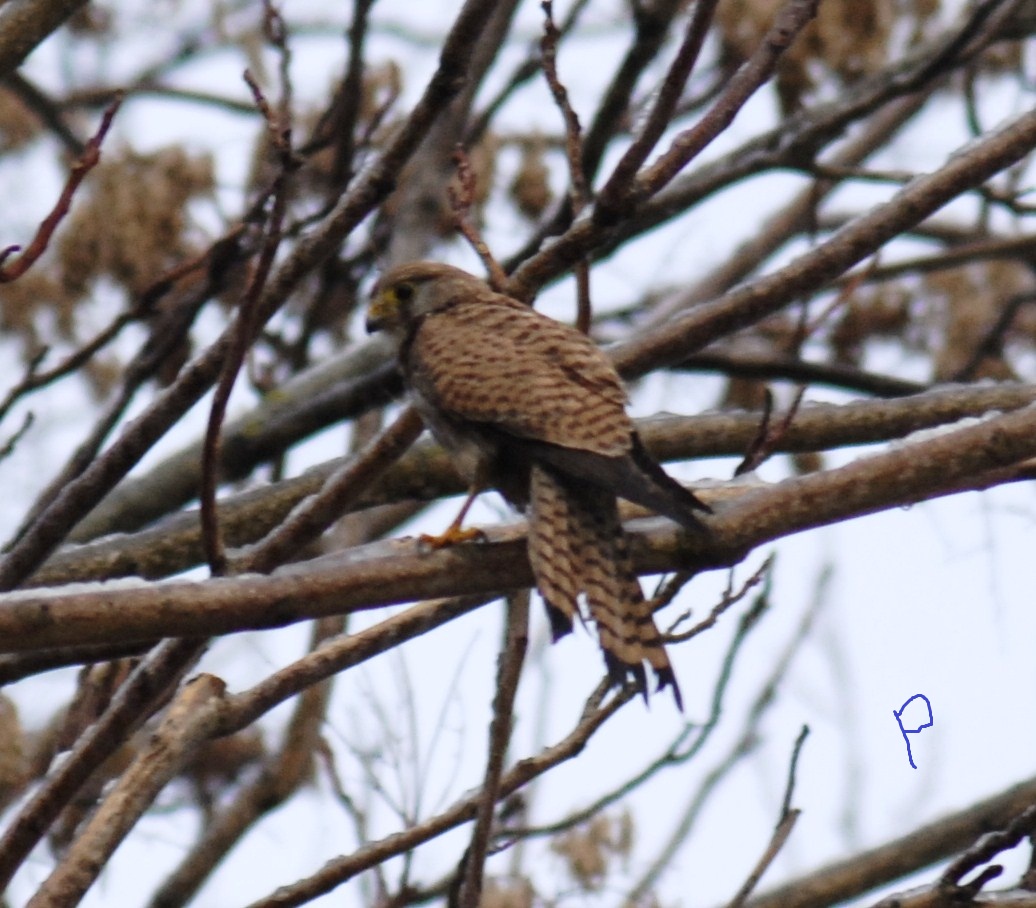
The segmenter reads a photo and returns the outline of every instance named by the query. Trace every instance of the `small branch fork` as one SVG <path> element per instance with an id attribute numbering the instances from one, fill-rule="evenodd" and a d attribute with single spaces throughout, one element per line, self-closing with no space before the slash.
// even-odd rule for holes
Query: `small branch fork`
<path id="1" fill-rule="evenodd" d="M 576 222 L 553 244 L 540 250 L 518 266 L 509 281 L 517 298 L 530 298 L 543 283 L 585 257 L 624 218 L 661 190 L 706 147 L 727 128 L 752 95 L 768 82 L 782 56 L 797 36 L 815 16 L 819 0 L 786 0 L 777 13 L 773 26 L 754 54 L 730 79 L 711 108 L 695 125 L 680 133 L 654 163 L 630 177 L 624 172 L 606 183 L 606 205 L 594 205 L 590 222 Z M 672 83 L 658 103 L 666 104 L 685 67 L 688 74 L 696 57 L 695 45 L 711 14 L 704 8 L 694 16 L 677 61 L 671 69 Z M 644 140 L 623 167 L 632 169 L 632 162 L 641 155 L 645 157 L 654 143 L 645 131 Z M 648 128 L 655 128 L 652 114 Z"/>
<path id="2" fill-rule="evenodd" d="M 628 195 L 629 202 L 634 204 L 655 194 L 665 186 L 730 124 L 752 95 L 770 80 L 781 57 L 801 32 L 816 16 L 819 0 L 788 0 L 780 8 L 771 28 L 752 57 L 736 72 L 712 108 L 696 125 L 679 134 L 666 151 L 631 183 Z"/>
<path id="3" fill-rule="evenodd" d="M 974 846 L 963 853 L 949 865 L 940 878 L 937 887 L 940 893 L 965 903 L 975 897 L 988 882 L 1004 873 L 1000 864 L 991 864 L 979 872 L 974 879 L 965 884 L 961 882 L 965 875 L 985 864 L 1001 852 L 1014 848 L 1026 837 L 1032 839 L 1036 834 L 1036 806 L 1032 806 L 1014 819 L 1005 829 L 985 835 Z"/>
<path id="4" fill-rule="evenodd" d="M 641 132 L 625 152 L 598 196 L 596 206 L 599 211 L 606 212 L 620 205 L 638 171 L 669 125 L 684 88 L 696 64 L 719 0 L 699 0 L 695 4 L 683 42 L 665 78 Z M 606 214 L 597 215 L 606 219 Z"/>

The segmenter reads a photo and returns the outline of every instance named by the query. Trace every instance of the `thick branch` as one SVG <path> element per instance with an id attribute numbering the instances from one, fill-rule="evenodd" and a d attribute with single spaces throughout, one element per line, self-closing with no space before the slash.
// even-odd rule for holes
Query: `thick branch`
<path id="1" fill-rule="evenodd" d="M 1005 384 L 997 386 L 951 386 L 896 400 L 855 402 L 847 405 L 808 404 L 801 407 L 775 449 L 784 452 L 819 451 L 842 446 L 878 443 L 903 437 L 912 432 L 995 411 L 1015 410 L 1036 401 L 1036 387 L 1023 384 Z M 29 582 L 34 586 L 135 575 L 156 580 L 200 563 L 202 553 L 197 511 L 188 511 L 170 518 L 155 527 L 130 535 L 121 535 L 58 551 Z M 700 457 L 741 456 L 758 432 L 760 414 L 735 412 L 687 417 L 663 416 L 637 421 L 637 431 L 655 458 L 668 461 Z M 244 546 L 257 540 L 278 526 L 298 503 L 322 489 L 336 471 L 347 477 L 358 465 L 354 457 L 334 460 L 293 478 L 224 498 L 220 503 L 221 521 L 230 546 Z M 410 499 L 429 500 L 461 493 L 466 487 L 447 455 L 439 448 L 422 442 L 371 484 L 367 473 L 354 498 L 347 498 L 342 487 L 335 489 L 335 501 L 341 512 Z"/>
<path id="2" fill-rule="evenodd" d="M 1017 815 L 1036 802 L 1036 778 L 1021 783 L 956 813 L 942 817 L 907 834 L 873 849 L 857 854 L 762 894 L 748 902 L 744 908 L 822 908 L 854 898 L 939 862 L 967 847 L 985 833 L 1005 826 Z"/>
<path id="3" fill-rule="evenodd" d="M 92 591 L 23 593 L 0 599 L 0 648 L 8 652 L 119 640 L 151 640 L 166 636 L 189 637 L 280 626 L 301 620 L 434 596 L 499 593 L 533 584 L 520 525 L 487 530 L 488 543 L 466 544 L 426 553 L 416 541 L 379 543 L 314 560 L 269 576 L 161 584 L 101 585 Z M 708 523 L 710 533 L 689 535 L 660 518 L 635 527 L 635 564 L 640 574 L 735 563 L 754 547 L 788 534 L 968 488 L 982 488 L 1005 479 L 996 471 L 1036 455 L 1036 407 L 1028 407 L 831 470 L 752 489 L 721 508 Z M 722 497 L 739 495 L 736 485 Z M 702 495 L 716 505 L 720 496 Z"/>
<path id="4" fill-rule="evenodd" d="M 13 73 L 39 44 L 62 25 L 77 11 L 86 5 L 87 0 L 13 0 L 4 4 L 0 16 L 0 77 L 5 77 Z"/>

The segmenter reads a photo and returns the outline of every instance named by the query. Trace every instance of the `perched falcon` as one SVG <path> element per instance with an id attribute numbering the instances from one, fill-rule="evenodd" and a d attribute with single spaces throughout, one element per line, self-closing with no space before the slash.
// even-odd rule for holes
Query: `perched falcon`
<path id="1" fill-rule="evenodd" d="M 682 702 L 672 666 L 633 567 L 618 513 L 617 495 L 661 513 L 694 530 L 703 528 L 695 512 L 710 509 L 663 471 L 644 449 L 625 410 L 627 399 L 623 384 L 607 357 L 585 335 L 505 295 L 491 291 L 483 281 L 455 267 L 419 261 L 392 269 L 375 286 L 367 319 L 367 331 L 385 330 L 396 342 L 402 375 L 429 430 L 454 457 L 460 472 L 470 481 L 472 494 L 442 541 L 469 538 L 459 527 L 472 498 L 487 486 L 496 488 L 529 518 L 528 552 L 537 585 L 548 609 L 555 640 L 571 631 L 581 592 L 588 604 L 611 677 L 620 684 L 630 674 L 646 695 L 645 662 L 654 670 L 660 689 L 671 685 L 678 707 Z"/>

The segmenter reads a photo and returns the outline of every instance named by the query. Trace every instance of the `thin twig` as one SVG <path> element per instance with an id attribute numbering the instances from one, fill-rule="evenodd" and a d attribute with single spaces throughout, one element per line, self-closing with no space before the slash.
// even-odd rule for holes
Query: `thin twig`
<path id="1" fill-rule="evenodd" d="M 221 459 L 221 429 L 237 375 L 259 328 L 258 306 L 283 237 L 283 224 L 288 202 L 291 176 L 296 167 L 292 154 L 290 108 L 291 89 L 287 74 L 289 56 L 283 33 L 283 22 L 267 1 L 265 8 L 265 25 L 271 41 L 279 48 L 282 71 L 282 99 L 280 112 L 275 115 L 251 74 L 246 71 L 245 79 L 253 93 L 254 100 L 266 119 L 271 143 L 279 158 L 279 167 L 269 192 L 272 207 L 264 228 L 265 235 L 258 261 L 240 302 L 231 340 L 215 389 L 209 415 L 203 448 L 200 500 L 200 514 L 206 558 L 212 575 L 219 576 L 226 572 L 227 562 L 216 502 L 219 464 Z"/>
<path id="2" fill-rule="evenodd" d="M 552 0 L 542 0 L 541 7 L 544 13 L 544 31 L 541 43 L 541 62 L 546 80 L 556 104 L 561 112 L 565 127 L 565 148 L 569 171 L 569 198 L 572 216 L 577 218 L 589 202 L 589 191 L 583 168 L 583 152 L 580 120 L 571 105 L 567 91 L 558 76 L 556 54 L 561 34 L 554 22 Z M 577 287 L 577 304 L 576 327 L 585 334 L 589 333 L 592 319 L 589 264 L 584 258 L 574 265 Z"/>
<path id="3" fill-rule="evenodd" d="M 1012 323 L 1023 305 L 1036 302 L 1036 290 L 1011 296 L 1003 305 L 995 321 L 976 344 L 970 357 L 950 379 L 954 382 L 964 383 L 974 379 L 974 374 L 986 356 L 997 356 L 1002 353 L 1005 337 L 1010 329 Z"/>
<path id="4" fill-rule="evenodd" d="M 85 149 L 85 143 L 70 127 L 60 106 L 42 89 L 34 82 L 30 80 L 19 70 L 5 76 L 3 80 L 4 87 L 10 89 L 40 120 L 63 145 L 68 155 L 75 157 L 82 155 Z"/>
<path id="5" fill-rule="evenodd" d="M 463 147 L 458 145 L 454 150 L 452 157 L 455 164 L 459 188 L 452 183 L 447 185 L 447 193 L 457 229 L 468 242 L 479 257 L 488 272 L 488 283 L 494 290 L 501 291 L 506 283 L 506 274 L 471 218 L 471 213 L 476 191 L 476 178 L 468 156 Z"/>
<path id="6" fill-rule="evenodd" d="M 512 732 L 514 703 L 528 642 L 528 627 L 530 592 L 524 589 L 508 597 L 508 604 L 504 647 L 500 655 L 496 691 L 493 704 L 493 717 L 490 723 L 487 762 L 481 794 L 470 843 L 462 863 L 463 871 L 459 903 L 460 908 L 478 908 L 481 901 L 483 872 L 499 796 L 501 779 Z"/>
<path id="7" fill-rule="evenodd" d="M 798 763 L 804 743 L 810 732 L 809 725 L 803 725 L 794 745 L 788 773 L 788 777 L 780 817 L 780 823 L 784 820 L 792 810 L 791 806 L 794 790 Z"/>
<path id="8" fill-rule="evenodd" d="M 248 908 L 288 908 L 303 905 L 320 895 L 329 892 L 355 876 L 395 855 L 402 854 L 443 833 L 473 819 L 477 813 L 482 792 L 477 792 L 458 801 L 439 814 L 377 841 L 366 843 L 354 853 L 330 861 L 314 875 L 281 888 L 267 897 L 253 903 Z M 590 697 L 577 725 L 560 741 L 536 754 L 520 761 L 503 774 L 500 783 L 501 797 L 506 797 L 540 776 L 582 752 L 590 738 L 613 716 L 637 695 L 632 687 L 621 691 L 601 705 L 606 686 L 602 685 Z"/>
<path id="9" fill-rule="evenodd" d="M 784 797 L 778 822 L 767 848 L 739 890 L 729 904 L 727 908 L 741 908 L 788 839 L 801 813 L 799 809 L 791 807 L 798 762 L 804 742 L 809 733 L 809 727 L 804 724 L 794 744 L 790 763 Z"/>
<path id="10" fill-rule="evenodd" d="M 772 552 L 763 561 L 759 568 L 734 592 L 729 583 L 719 603 L 713 608 L 708 616 L 686 631 L 676 634 L 671 630 L 666 636 L 666 643 L 682 643 L 712 628 L 730 607 L 743 599 L 751 589 L 760 584 L 764 584 L 760 597 L 764 602 L 769 600 L 772 571 L 776 556 Z M 674 625 L 678 625 L 684 615 Z"/>
<path id="11" fill-rule="evenodd" d="M 348 67 L 327 109 L 313 131 L 313 139 L 299 151 L 303 154 L 310 154 L 329 144 L 333 149 L 334 158 L 329 179 L 331 191 L 339 191 L 351 179 L 356 169 L 357 127 L 363 96 L 363 79 L 365 66 L 364 51 L 369 24 L 369 14 L 374 0 L 358 0 L 354 3 L 352 18 L 348 31 Z"/>
<path id="12" fill-rule="evenodd" d="M 25 413 L 21 425 L 8 439 L 0 448 L 0 461 L 4 460 L 12 454 L 21 439 L 24 437 L 31 427 L 35 419 L 34 415 L 31 411 Z"/>
<path id="13" fill-rule="evenodd" d="M 772 836 L 767 848 L 738 892 L 729 904 L 727 908 L 741 908 L 754 889 L 765 872 L 783 847 L 791 833 L 800 814 L 799 809 L 793 809 L 782 818 Z"/>
<path id="14" fill-rule="evenodd" d="M 741 461 L 735 469 L 734 476 L 740 476 L 755 470 L 779 449 L 793 422 L 803 399 L 806 386 L 799 386 L 787 410 L 776 425 L 771 424 L 773 394 L 767 388 L 766 392 L 764 411 L 757 436 L 753 440 Z"/>
<path id="15" fill-rule="evenodd" d="M 18 258 L 8 264 L 7 259 L 21 248 L 17 245 L 8 247 L 0 251 L 0 283 L 13 281 L 25 273 L 46 250 L 57 227 L 70 209 L 74 194 L 89 172 L 99 163 L 101 145 L 110 128 L 123 99 L 122 93 L 118 93 L 103 114 L 99 128 L 93 137 L 87 142 L 84 152 L 71 168 L 69 176 L 56 204 L 52 210 L 41 223 L 33 239 Z"/>

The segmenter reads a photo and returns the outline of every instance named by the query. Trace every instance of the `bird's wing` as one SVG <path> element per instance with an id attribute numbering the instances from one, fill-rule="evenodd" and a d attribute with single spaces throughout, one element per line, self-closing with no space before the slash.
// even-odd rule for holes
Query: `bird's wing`
<path id="1" fill-rule="evenodd" d="M 456 418 L 485 425 L 514 436 L 610 456 L 622 456 L 632 449 L 632 424 L 625 411 L 626 394 L 621 381 L 605 356 L 585 335 L 504 297 L 494 297 L 495 301 L 473 300 L 428 315 L 415 333 L 405 359 L 410 385 L 435 407 Z"/>
<path id="2" fill-rule="evenodd" d="M 510 445 L 511 457 L 549 465 L 561 474 L 607 489 L 623 498 L 665 515 L 691 530 L 703 530 L 703 525 L 697 513 L 701 511 L 711 513 L 711 508 L 670 476 L 649 456 L 635 432 L 632 452 L 621 456 L 610 456 L 527 439 L 512 439 Z"/>

